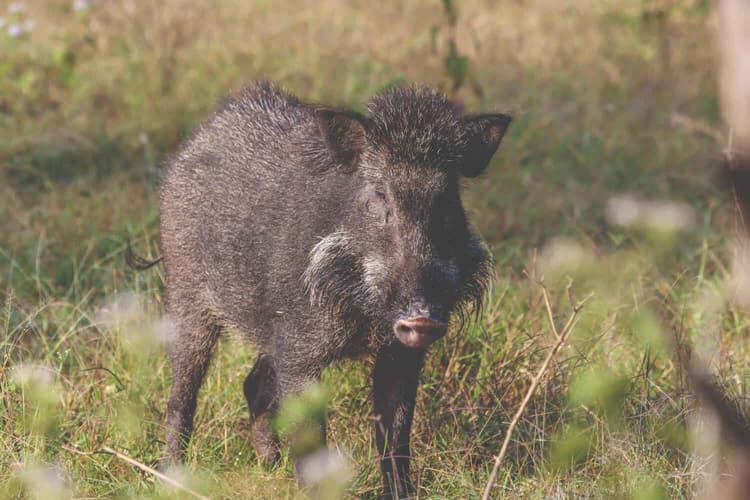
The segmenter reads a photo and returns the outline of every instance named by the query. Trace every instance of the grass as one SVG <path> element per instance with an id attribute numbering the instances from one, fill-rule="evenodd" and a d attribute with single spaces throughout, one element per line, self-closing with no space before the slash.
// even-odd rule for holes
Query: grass
<path id="1" fill-rule="evenodd" d="M 2 297 L 0 379 L 0 490 L 5 496 L 166 497 L 178 495 L 127 463 L 105 454 L 85 454 L 107 445 L 149 465 L 163 452 L 163 419 L 170 373 L 160 344 L 162 281 L 160 269 L 138 274 L 126 269 L 121 252 L 130 237 L 142 253 L 158 254 L 158 215 L 155 188 L 159 165 L 223 94 L 258 76 L 278 80 L 300 96 L 361 108 L 369 95 L 393 83 L 417 81 L 450 90 L 458 77 L 470 82 L 456 92 L 469 109 L 511 111 L 516 118 L 488 175 L 467 185 L 466 202 L 474 222 L 494 250 L 497 276 L 483 317 L 461 337 L 450 336 L 429 354 L 413 431 L 414 477 L 421 498 L 479 498 L 509 423 L 552 342 L 540 289 L 524 272 L 546 279 L 560 323 L 571 310 L 564 290 L 570 278 L 575 298 L 594 292 L 570 340 L 540 385 L 516 429 L 493 493 L 499 497 L 690 498 L 704 475 L 705 459 L 693 453 L 689 419 L 695 408 L 680 371 L 659 343 L 662 332 L 712 353 L 711 364 L 732 397 L 744 402 L 750 365 L 746 315 L 726 300 L 725 283 L 730 277 L 731 205 L 714 181 L 723 145 L 704 129 L 721 131 L 715 79 L 717 73 L 709 1 L 495 2 L 468 0 L 455 5 L 459 17 L 452 27 L 441 1 L 375 4 L 329 0 L 314 3 L 142 1 L 97 2 L 79 11 L 66 1 L 22 1 L 20 13 L 0 5 L 5 27 L 0 35 L 0 286 Z M 185 482 L 211 497 L 294 497 L 299 494 L 287 461 L 274 471 L 261 468 L 252 452 L 241 384 L 254 359 L 250 346 L 223 342 L 202 392 Z M 329 438 L 354 464 L 347 496 L 374 497 L 380 482 L 371 428 L 367 364 L 348 362 L 328 369 L 324 378 L 331 390 Z M 686 231 L 616 226 L 606 214 L 609 201 L 621 194 L 688 203 L 695 217 Z M 451 37 L 467 66 L 446 65 Z M 32 19 L 33 29 L 15 38 L 5 28 Z"/>

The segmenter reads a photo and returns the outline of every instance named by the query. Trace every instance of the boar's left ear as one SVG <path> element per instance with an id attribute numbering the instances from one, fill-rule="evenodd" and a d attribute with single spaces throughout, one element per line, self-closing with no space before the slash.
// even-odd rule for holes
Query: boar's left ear
<path id="1" fill-rule="evenodd" d="M 361 156 L 365 149 L 366 143 L 365 117 L 355 112 L 321 108 L 316 111 L 319 130 L 334 161 L 348 171 L 356 170 Z"/>
<path id="2" fill-rule="evenodd" d="M 474 115 L 464 118 L 464 123 L 467 131 L 468 141 L 464 164 L 461 173 L 464 177 L 475 177 L 485 170 L 498 147 L 512 119 L 509 115 L 499 114 L 488 114 Z"/>

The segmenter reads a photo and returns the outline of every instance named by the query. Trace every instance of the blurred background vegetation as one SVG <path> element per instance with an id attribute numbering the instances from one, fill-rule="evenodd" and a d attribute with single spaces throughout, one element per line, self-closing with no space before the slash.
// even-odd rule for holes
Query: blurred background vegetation
<path id="1" fill-rule="evenodd" d="M 692 496 L 706 474 L 706 462 L 689 430 L 695 404 L 685 389 L 682 370 L 664 350 L 662 339 L 705 346 L 727 392 L 740 401 L 746 398 L 750 359 L 746 317 L 726 300 L 725 283 L 730 277 L 731 200 L 715 181 L 728 136 L 721 125 L 717 95 L 716 19 L 709 0 L 492 0 L 376 2 L 330 0 L 281 2 L 257 1 L 29 0 L 0 4 L 0 320 L 0 489 L 6 496 L 155 497 L 178 495 L 146 474 L 108 454 L 92 453 L 107 445 L 152 466 L 161 455 L 169 371 L 161 345 L 161 270 L 138 274 L 126 269 L 121 254 L 129 237 L 146 256 L 158 254 L 158 213 L 155 189 L 161 163 L 221 97 L 258 77 L 276 80 L 301 97 L 362 109 L 369 96 L 391 85 L 415 82 L 436 86 L 473 110 L 512 112 L 515 119 L 487 176 L 467 185 L 466 200 L 474 224 L 494 250 L 497 277 L 483 317 L 461 337 L 449 336 L 429 355 L 413 433 L 414 478 L 420 498 L 480 497 L 505 430 L 553 338 L 537 279 L 544 275 L 561 323 L 571 310 L 565 287 L 577 298 L 593 292 L 569 343 L 551 367 L 517 427 L 494 496 L 659 498 Z M 184 482 L 212 497 L 281 497 L 298 495 L 288 460 L 271 472 L 260 467 L 249 444 L 249 424 L 240 386 L 254 359 L 251 347 L 223 343 L 202 394 Z M 344 496 L 374 497 L 380 480 L 371 432 L 368 369 L 359 362 L 330 368 L 329 439 L 350 461 L 352 474 Z"/>

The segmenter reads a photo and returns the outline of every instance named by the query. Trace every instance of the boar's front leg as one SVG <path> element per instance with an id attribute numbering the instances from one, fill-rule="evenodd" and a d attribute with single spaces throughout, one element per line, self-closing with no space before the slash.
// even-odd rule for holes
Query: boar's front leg
<path id="1" fill-rule="evenodd" d="M 378 450 L 381 455 L 381 469 L 386 498 L 401 498 L 408 497 L 411 484 L 408 477 L 410 454 L 409 438 L 420 372 L 424 361 L 424 351 L 413 350 L 399 345 L 394 345 L 386 348 L 378 354 L 375 364 L 374 375 L 374 402 L 376 421 L 376 433 Z"/>

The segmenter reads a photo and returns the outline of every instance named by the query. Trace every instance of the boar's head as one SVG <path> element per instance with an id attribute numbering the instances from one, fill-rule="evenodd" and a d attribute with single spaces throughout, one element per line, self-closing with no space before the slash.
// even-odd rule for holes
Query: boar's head
<path id="1" fill-rule="evenodd" d="M 444 96 L 424 87 L 393 88 L 372 99 L 366 115 L 324 108 L 315 111 L 322 144 L 330 157 L 329 163 L 353 176 L 355 188 L 338 230 L 322 238 L 312 251 L 304 279 L 313 303 L 327 306 L 332 313 L 344 319 L 365 318 L 383 342 L 399 341 L 410 348 L 422 349 L 444 335 L 452 316 L 457 316 L 461 325 L 469 311 L 479 311 L 491 269 L 490 256 L 483 242 L 470 229 L 460 196 L 461 179 L 478 176 L 486 169 L 510 122 L 510 117 L 502 114 L 464 115 Z"/>

